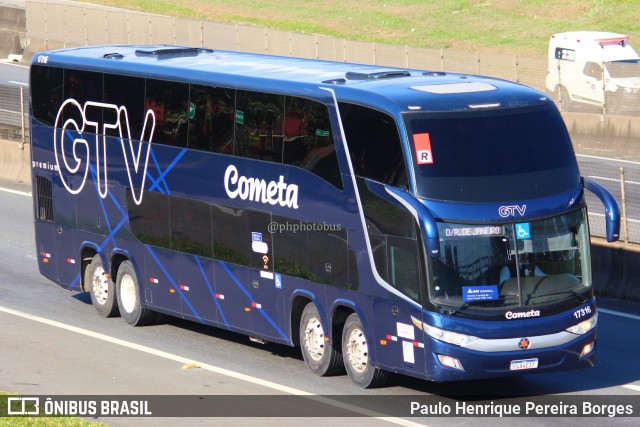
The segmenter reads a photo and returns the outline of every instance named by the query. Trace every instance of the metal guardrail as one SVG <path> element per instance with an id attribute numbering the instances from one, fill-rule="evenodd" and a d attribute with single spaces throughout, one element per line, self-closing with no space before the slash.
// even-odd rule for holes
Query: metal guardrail
<path id="1" fill-rule="evenodd" d="M 28 125 L 29 97 L 29 89 L 22 86 L 6 85 L 0 85 L 0 138 L 19 141 L 22 147 L 28 141 L 29 135 Z"/>

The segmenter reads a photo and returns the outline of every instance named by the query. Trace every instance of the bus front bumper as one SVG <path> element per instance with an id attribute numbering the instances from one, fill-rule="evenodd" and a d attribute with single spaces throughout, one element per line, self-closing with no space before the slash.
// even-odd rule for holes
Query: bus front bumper
<path id="1" fill-rule="evenodd" d="M 507 351 L 477 351 L 431 339 L 431 345 L 426 358 L 432 362 L 426 365 L 434 370 L 427 374 L 435 381 L 440 382 L 489 378 L 548 372 L 563 370 L 589 368 L 595 364 L 596 356 L 596 328 L 583 335 L 577 335 L 574 340 L 558 346 Z"/>

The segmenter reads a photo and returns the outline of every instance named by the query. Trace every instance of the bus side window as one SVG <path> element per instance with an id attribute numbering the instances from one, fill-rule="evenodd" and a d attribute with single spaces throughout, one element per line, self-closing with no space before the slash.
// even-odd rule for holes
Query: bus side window
<path id="1" fill-rule="evenodd" d="M 33 114 L 36 119 L 46 125 L 53 126 L 59 109 L 63 101 L 63 70 L 59 68 L 34 65 L 31 68 L 31 90 Z"/>
<path id="2" fill-rule="evenodd" d="M 136 141 L 140 139 L 145 118 L 144 99 L 145 82 L 142 78 L 105 74 L 104 79 L 104 102 L 115 105 L 119 108 L 124 106 L 132 139 Z M 114 112 L 105 109 L 104 114 L 104 122 L 113 123 L 118 122 Z M 119 129 L 107 129 L 107 135 L 119 137 Z M 126 128 L 126 124 L 123 124 L 123 128 Z M 124 116 L 119 119 L 124 120 Z"/>
<path id="3" fill-rule="evenodd" d="M 152 141 L 162 144 L 181 147 L 187 147 L 188 107 L 189 92 L 188 84 L 166 81 L 148 79 L 146 83 L 145 111 L 152 110 L 155 114 L 155 133 Z"/>
<path id="4" fill-rule="evenodd" d="M 238 90 L 236 99 L 234 155 L 244 157 L 282 163 L 282 152 L 284 96 L 273 94 Z"/>
<path id="5" fill-rule="evenodd" d="M 283 129 L 283 163 L 300 167 L 313 173 L 339 189 L 343 188 L 342 180 L 337 159 L 328 110 L 326 106 L 320 103 L 307 99 L 295 97 L 286 97 Z"/>
<path id="6" fill-rule="evenodd" d="M 127 188 L 127 202 L 130 226 L 132 232 L 142 243 L 163 248 L 170 249 L 171 245 L 170 220 L 169 201 L 168 196 L 156 192 L 150 191 L 145 192 L 144 197 L 144 203 L 137 205 L 134 201 L 131 189 Z M 138 195 L 140 190 L 135 190 Z"/>
<path id="7" fill-rule="evenodd" d="M 233 154 L 234 123 L 235 111 L 235 90 L 209 86 L 191 85 L 189 112 L 189 148 L 225 154 Z"/>
<path id="8" fill-rule="evenodd" d="M 181 252 L 209 258 L 213 258 L 213 244 L 212 237 L 213 231 L 212 224 L 211 205 L 205 202 L 176 196 L 169 197 L 169 207 L 171 242 L 171 249 Z"/>
<path id="9" fill-rule="evenodd" d="M 64 100 L 72 99 L 78 102 L 83 109 L 87 101 L 101 102 L 103 97 L 102 89 L 103 87 L 103 75 L 99 73 L 90 72 L 66 69 L 64 72 Z M 102 110 L 94 107 L 88 107 L 86 110 L 86 120 L 91 122 L 98 123 L 97 127 L 87 127 L 85 132 L 96 134 L 102 133 Z M 62 122 L 72 118 L 81 129 L 85 122 L 80 112 L 76 108 L 65 109 Z"/>
<path id="10" fill-rule="evenodd" d="M 355 175 L 401 188 L 407 188 L 407 176 L 400 138 L 396 124 L 393 118 L 381 112 L 365 107 L 341 102 L 339 106 Z"/>

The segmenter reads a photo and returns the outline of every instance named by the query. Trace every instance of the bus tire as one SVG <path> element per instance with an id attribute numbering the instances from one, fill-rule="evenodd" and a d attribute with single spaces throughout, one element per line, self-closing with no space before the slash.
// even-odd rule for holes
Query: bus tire
<path id="1" fill-rule="evenodd" d="M 118 308 L 123 319 L 129 324 L 133 326 L 141 326 L 151 324 L 155 317 L 154 312 L 146 308 L 142 307 L 140 299 L 140 290 L 134 268 L 130 261 L 123 261 L 120 265 L 118 270 L 116 284 Z"/>
<path id="2" fill-rule="evenodd" d="M 344 325 L 342 344 L 344 363 L 347 372 L 352 382 L 362 388 L 372 388 L 380 386 L 387 380 L 388 374 L 372 365 L 369 355 L 368 345 L 362 323 L 357 314 L 353 313 L 347 319 Z"/>
<path id="3" fill-rule="evenodd" d="M 91 297 L 92 304 L 98 313 L 105 318 L 112 317 L 118 315 L 118 305 L 116 295 L 115 286 L 110 276 L 105 270 L 100 255 L 96 254 L 92 259 L 84 274 L 84 280 Z"/>
<path id="4" fill-rule="evenodd" d="M 326 334 L 321 322 L 319 313 L 314 303 L 310 303 L 305 306 L 301 316 L 299 334 L 301 351 L 306 364 L 312 372 L 320 376 L 330 376 L 344 371 L 342 355 L 339 348 L 337 348 L 332 344 L 332 340 L 325 340 Z"/>

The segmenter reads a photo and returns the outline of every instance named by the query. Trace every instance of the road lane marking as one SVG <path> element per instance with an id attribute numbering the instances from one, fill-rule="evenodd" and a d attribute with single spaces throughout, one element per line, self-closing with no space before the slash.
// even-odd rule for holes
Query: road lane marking
<path id="1" fill-rule="evenodd" d="M 601 313 L 616 315 L 622 317 L 629 318 L 637 320 L 640 320 L 640 316 L 611 310 L 600 308 L 598 306 L 597 310 L 600 314 Z"/>
<path id="2" fill-rule="evenodd" d="M 602 180 L 614 182 L 620 182 L 620 179 L 611 178 L 607 177 L 595 176 L 589 176 L 589 178 L 597 179 Z M 640 185 L 640 182 L 625 180 L 625 184 Z"/>
<path id="3" fill-rule="evenodd" d="M 0 312 L 12 315 L 90 337 L 163 358 L 180 363 L 181 365 L 194 364 L 205 370 L 285 393 L 300 396 L 306 396 L 310 399 L 328 405 L 336 407 L 391 423 L 411 427 L 428 427 L 424 425 L 400 418 L 391 417 L 351 405 L 298 389 L 247 375 L 181 356 L 153 348 L 70 325 L 6 307 L 0 305 Z"/>
<path id="4" fill-rule="evenodd" d="M 582 157 L 591 159 L 604 160 L 616 162 L 627 163 L 636 165 L 640 165 L 640 162 L 627 160 L 624 160 L 612 158 L 597 156 L 578 154 L 576 154 L 576 157 Z"/>
<path id="5" fill-rule="evenodd" d="M 590 212 L 587 214 L 590 215 L 600 217 L 605 217 L 605 214 Z M 630 222 L 640 223 L 640 220 L 631 218 L 628 218 L 627 221 Z M 592 237 L 596 237 L 593 235 L 592 233 Z"/>
<path id="6" fill-rule="evenodd" d="M 31 67 L 28 65 L 24 65 L 13 62 L 14 61 L 4 62 L 0 61 L 0 65 L 8 65 L 16 67 L 19 67 L 27 69 Z"/>
<path id="7" fill-rule="evenodd" d="M 15 190 L 10 189 L 2 187 L 0 187 L 0 191 L 26 196 L 31 197 L 32 195 L 32 193 L 30 192 L 26 192 Z"/>

